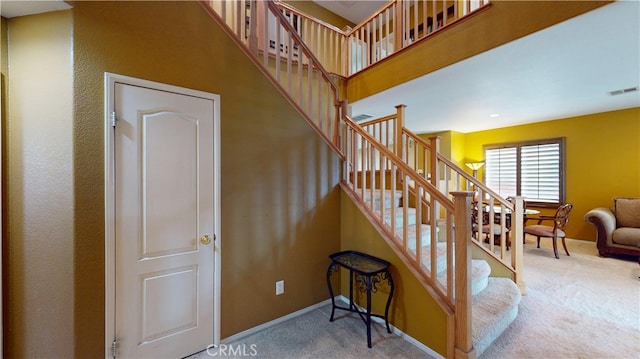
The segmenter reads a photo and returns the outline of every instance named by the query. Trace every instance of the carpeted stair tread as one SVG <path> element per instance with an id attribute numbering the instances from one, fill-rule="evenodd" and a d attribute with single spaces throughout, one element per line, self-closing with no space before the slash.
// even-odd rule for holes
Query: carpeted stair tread
<path id="1" fill-rule="evenodd" d="M 489 275 L 491 274 L 491 268 L 488 263 L 484 260 L 480 259 L 472 259 L 472 266 L 471 275 L 472 287 L 471 294 L 473 296 L 483 291 L 487 287 L 489 279 Z M 446 271 L 442 270 L 442 271 L 438 273 L 438 281 L 442 283 L 446 283 Z"/>
<path id="2" fill-rule="evenodd" d="M 404 218 L 404 207 L 396 207 L 394 212 L 395 218 L 395 228 L 401 228 L 403 224 Z M 407 207 L 407 226 L 416 225 L 416 209 L 412 207 Z M 391 225 L 391 214 L 390 210 L 386 210 L 384 216 L 384 223 Z"/>
<path id="3" fill-rule="evenodd" d="M 414 224 L 407 226 L 407 248 L 415 252 L 416 244 L 417 233 L 417 229 L 418 225 Z M 423 246 L 427 246 L 431 245 L 431 226 L 428 224 L 419 224 L 421 232 L 422 244 Z M 403 228 L 396 228 L 396 235 L 402 239 L 403 233 Z M 436 230 L 438 233 L 438 229 L 436 226 Z"/>
<path id="4" fill-rule="evenodd" d="M 471 267 L 472 267 L 471 274 L 472 280 L 472 284 L 471 293 L 473 297 L 483 291 L 487 286 L 489 281 L 489 277 L 491 273 L 491 268 L 487 262 L 487 261 L 479 259 L 473 259 Z"/>
<path id="5" fill-rule="evenodd" d="M 436 254 L 436 269 L 438 273 L 446 272 L 447 264 L 446 247 L 446 243 L 442 242 L 438 242 L 436 246 L 437 253 Z M 423 246 L 421 253 L 421 263 L 424 268 L 429 272 L 431 271 L 431 246 Z M 410 252 L 415 254 L 415 251 L 410 251 Z"/>
<path id="6" fill-rule="evenodd" d="M 519 289 L 513 281 L 507 278 L 490 277 L 486 288 L 478 294 L 473 297 L 472 322 L 472 337 L 473 345 L 476 351 L 476 355 L 479 356 L 495 341 L 513 321 L 516 317 L 518 313 L 518 305 L 521 299 L 521 293 Z"/>
<path id="7" fill-rule="evenodd" d="M 389 209 L 392 207 L 399 207 L 401 204 L 402 195 L 402 191 L 398 190 L 393 191 L 391 190 L 384 190 L 383 193 L 384 199 L 383 201 L 385 209 Z M 380 190 L 375 188 L 373 195 L 373 208 L 375 211 L 379 211 L 381 207 Z M 365 189 L 364 194 L 364 201 L 368 203 L 371 202 L 371 189 Z M 358 194 L 362 193 L 360 188 L 356 188 L 356 191 Z"/>

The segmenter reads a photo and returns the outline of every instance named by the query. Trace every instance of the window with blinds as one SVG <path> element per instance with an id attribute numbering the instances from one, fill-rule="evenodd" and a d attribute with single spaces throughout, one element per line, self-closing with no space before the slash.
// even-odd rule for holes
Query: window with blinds
<path id="1" fill-rule="evenodd" d="M 504 197 L 519 195 L 524 196 L 527 203 L 535 204 L 540 206 L 549 205 L 555 206 L 565 202 L 564 189 L 564 138 L 539 141 L 485 146 L 485 168 L 484 172 L 486 185 Z"/>

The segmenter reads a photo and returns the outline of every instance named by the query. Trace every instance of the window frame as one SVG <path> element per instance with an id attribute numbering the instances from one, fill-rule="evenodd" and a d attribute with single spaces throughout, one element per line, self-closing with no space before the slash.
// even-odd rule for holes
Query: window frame
<path id="1" fill-rule="evenodd" d="M 521 151 L 522 147 L 531 146 L 553 144 L 557 144 L 559 152 L 558 170 L 559 180 L 558 187 L 559 195 L 558 202 L 543 202 L 525 198 L 527 206 L 546 208 L 556 208 L 560 205 L 566 203 L 566 137 L 558 137 L 556 138 L 512 142 L 489 144 L 483 145 L 483 154 L 486 164 L 487 154 L 487 150 L 492 150 L 506 148 L 516 148 L 516 195 L 521 196 L 522 178 L 521 170 L 522 153 Z M 487 167 L 485 166 L 483 173 L 483 182 L 487 184 Z"/>

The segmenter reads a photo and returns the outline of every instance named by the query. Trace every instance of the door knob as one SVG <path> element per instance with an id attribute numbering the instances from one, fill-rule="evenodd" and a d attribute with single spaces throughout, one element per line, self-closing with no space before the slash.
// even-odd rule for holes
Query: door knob
<path id="1" fill-rule="evenodd" d="M 207 245 L 211 243 L 211 239 L 210 239 L 209 235 L 204 235 L 200 238 L 200 242 L 204 245 Z"/>

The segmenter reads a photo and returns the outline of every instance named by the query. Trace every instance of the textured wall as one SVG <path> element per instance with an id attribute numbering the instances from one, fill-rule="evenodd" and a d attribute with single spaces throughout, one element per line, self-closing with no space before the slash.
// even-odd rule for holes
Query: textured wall
<path id="1" fill-rule="evenodd" d="M 6 85 L 8 70 L 8 57 L 7 34 L 7 22 L 5 18 L 0 17 L 0 159 L 2 159 L 2 163 L 0 166 L 0 178 L 4 178 L 2 173 L 5 173 L 4 162 L 4 155 L 5 151 L 4 146 L 5 141 L 4 136 L 4 128 L 6 120 L 7 94 Z M 2 221 L 0 221 L 0 249 L 4 248 L 4 243 L 3 238 L 5 237 L 3 224 L 4 220 L 4 210 L 2 210 Z M 3 195 L 4 197 L 4 190 L 0 188 L 0 207 L 4 209 Z M 0 298 L 3 298 L 2 294 L 3 290 L 3 280 L 0 276 Z M 2 346 L 4 334 L 0 332 L 0 350 L 2 350 Z M 3 320 L 4 316 L 2 307 L 0 305 L 0 322 Z M 0 268 L 2 268 L 3 260 L 2 255 L 0 255 Z"/>
<path id="2" fill-rule="evenodd" d="M 6 152 L 6 226 L 3 238 L 5 242 L 4 276 L 5 286 L 5 357 L 71 357 L 73 352 L 73 263 L 74 259 L 73 196 L 72 69 L 71 63 L 72 37 L 72 15 L 69 11 L 8 19 L 8 94 L 5 146 Z"/>
<path id="3" fill-rule="evenodd" d="M 104 228 L 103 211 L 103 77 L 105 71 L 221 94 L 222 216 L 222 334 L 223 338 L 321 301 L 329 297 L 323 280 L 328 254 L 339 249 L 339 219 L 338 160 L 318 138 L 316 134 L 195 2 L 79 2 L 74 4 L 75 124 L 75 148 L 76 233 L 75 242 L 76 253 L 89 253 L 87 257 L 76 255 L 76 294 L 75 301 L 76 357 L 100 356 L 104 338 L 103 285 Z M 275 297 L 275 280 L 286 280 L 285 295 Z"/>
<path id="4" fill-rule="evenodd" d="M 392 275 L 395 287 L 395 291 L 389 313 L 390 324 L 444 356 L 447 352 L 447 319 L 446 314 L 418 281 L 413 274 L 380 235 L 347 195 L 342 193 L 341 214 L 342 226 L 341 231 L 342 241 L 341 246 L 343 250 L 356 250 L 376 256 L 391 263 L 390 271 Z M 382 284 L 380 292 L 372 295 L 372 312 L 377 313 L 384 313 L 384 309 L 386 297 L 386 285 Z M 347 271 L 341 269 L 342 277 L 342 294 L 348 297 L 349 289 Z M 366 307 L 366 297 L 360 293 L 358 297 L 360 306 Z"/>
<path id="5" fill-rule="evenodd" d="M 339 180 L 339 160 L 246 57 L 211 20 L 196 1 L 173 2 L 74 2 L 74 10 L 11 19 L 9 23 L 10 97 L 7 142 L 7 213 L 9 228 L 5 230 L 5 278 L 10 292 L 5 296 L 5 353 L 6 357 L 26 357 L 87 358 L 104 356 L 105 323 L 104 302 L 104 72 L 111 72 L 221 94 L 222 210 L 222 333 L 223 338 L 329 298 L 324 279 L 329 254 L 340 249 Z M 275 280 L 286 280 L 286 294 L 275 297 Z"/>

